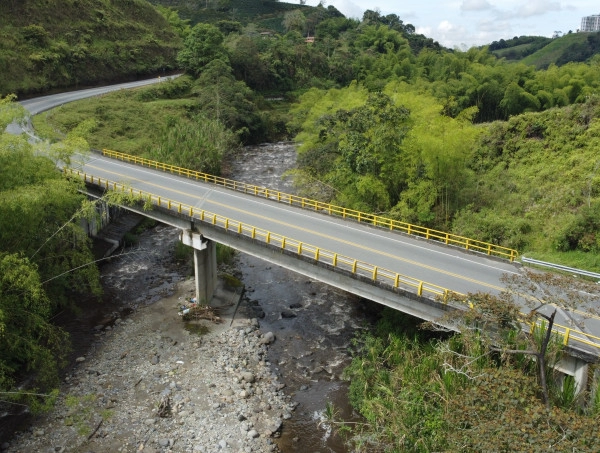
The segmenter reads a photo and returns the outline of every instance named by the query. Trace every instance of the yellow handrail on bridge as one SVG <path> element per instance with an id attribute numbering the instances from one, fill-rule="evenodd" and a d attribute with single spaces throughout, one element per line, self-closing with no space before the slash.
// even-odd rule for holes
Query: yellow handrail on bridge
<path id="1" fill-rule="evenodd" d="M 461 247 L 467 250 L 479 252 L 492 256 L 496 256 L 513 261 L 517 258 L 518 252 L 513 249 L 428 228 L 403 222 L 334 205 L 265 188 L 208 174 L 144 158 L 106 149 L 102 149 L 104 156 L 148 167 L 227 188 L 256 196 L 334 216 L 355 220 L 360 223 L 366 223 L 378 227 L 400 232 L 453 246 Z"/>
<path id="2" fill-rule="evenodd" d="M 75 175 L 85 182 L 89 182 L 107 190 L 135 193 L 141 200 L 177 213 L 188 215 L 201 221 L 245 236 L 251 239 L 259 240 L 300 256 L 307 257 L 354 275 L 367 278 L 374 282 L 379 282 L 396 289 L 410 290 L 423 297 L 432 296 L 446 304 L 450 293 L 461 294 L 443 287 L 410 277 L 361 261 L 305 243 L 210 212 L 203 209 L 196 208 L 143 191 L 134 191 L 123 184 L 89 175 L 81 171 L 69 168 L 64 168 L 65 174 Z M 554 324 L 553 332 L 562 337 L 562 342 L 566 347 L 571 342 L 589 346 L 600 351 L 600 337 L 586 334 L 558 324 Z M 533 329 L 534 324 L 528 322 L 529 326 Z"/>

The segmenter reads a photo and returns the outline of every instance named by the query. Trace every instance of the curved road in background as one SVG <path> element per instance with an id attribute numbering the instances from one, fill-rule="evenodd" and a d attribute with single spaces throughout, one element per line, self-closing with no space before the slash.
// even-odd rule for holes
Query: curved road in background
<path id="1" fill-rule="evenodd" d="M 214 212 L 229 218 L 380 267 L 461 293 L 482 291 L 496 293 L 502 289 L 501 276 L 506 273 L 519 273 L 518 266 L 507 262 L 422 240 L 298 208 L 189 179 L 107 158 L 97 154 L 93 154 L 81 162 L 74 162 L 73 167 L 95 176 L 129 185 L 134 188 L 195 207 Z M 28 100 L 21 103 L 32 115 L 69 102 L 118 90 L 138 87 L 165 80 L 156 78 L 148 80 L 53 95 Z M 586 319 L 580 315 L 559 310 L 556 317 L 556 323 L 576 329 L 576 325 L 589 334 L 600 336 L 600 318 L 592 316 Z"/>

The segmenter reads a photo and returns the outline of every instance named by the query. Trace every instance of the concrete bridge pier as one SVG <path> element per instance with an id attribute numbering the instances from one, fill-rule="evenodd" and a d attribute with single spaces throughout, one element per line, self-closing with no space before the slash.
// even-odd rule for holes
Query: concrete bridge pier
<path id="1" fill-rule="evenodd" d="M 217 271 L 216 248 L 216 243 L 206 238 L 201 233 L 196 233 L 191 230 L 183 230 L 180 235 L 180 240 L 186 245 L 193 247 L 194 251 L 195 284 L 196 294 L 197 303 L 210 305 L 212 299 L 217 285 Z"/>
<path id="2" fill-rule="evenodd" d="M 577 395 L 586 390 L 588 382 L 589 366 L 589 362 L 580 358 L 570 355 L 566 355 L 556 364 L 555 369 L 564 375 L 572 376 L 574 378 L 576 387 L 575 390 L 575 394 Z"/>

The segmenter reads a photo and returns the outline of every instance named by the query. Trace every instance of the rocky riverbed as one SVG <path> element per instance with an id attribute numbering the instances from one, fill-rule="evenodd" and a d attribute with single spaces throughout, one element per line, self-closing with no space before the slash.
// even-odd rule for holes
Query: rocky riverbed
<path id="1" fill-rule="evenodd" d="M 161 224 L 140 236 L 138 245 L 102 267 L 102 279 L 105 290 L 105 304 L 88 303 L 89 308 L 65 326 L 72 332 L 78 352 L 72 358 L 72 365 L 65 377 L 55 408 L 44 416 L 30 417 L 11 439 L 0 446 L 3 452 L 21 452 L 270 452 L 279 450 L 272 439 L 279 435 L 283 421 L 290 419 L 296 405 L 283 391 L 284 385 L 273 372 L 267 358 L 267 347 L 278 339 L 270 332 L 262 332 L 252 310 L 242 303 L 239 307 L 240 291 L 220 284 L 214 303 L 220 320 L 200 320 L 186 325 L 179 313 L 180 306 L 193 295 L 194 284 L 188 264 L 177 262 L 174 255 L 178 231 Z M 96 309 L 105 312 L 93 324 L 87 316 Z"/>
<path id="2" fill-rule="evenodd" d="M 235 303 L 221 308 L 221 323 L 209 321 L 200 322 L 209 329 L 203 336 L 193 332 L 199 324 L 188 330 L 178 314 L 178 307 L 182 300 L 191 295 L 194 282 L 187 280 L 179 283 L 174 294 L 142 308 L 125 319 L 117 318 L 113 325 L 98 329 L 96 342 L 87 354 L 76 359 L 76 364 L 65 380 L 60 397 L 53 411 L 35 420 L 28 429 L 17 434 L 11 443 L 2 445 L 4 450 L 11 452 L 268 452 L 278 450 L 271 438 L 277 435 L 283 421 L 290 418 L 295 405 L 283 392 L 283 385 L 271 371 L 266 355 L 268 345 L 276 339 L 271 332 L 261 332 L 257 320 L 248 318 L 238 310 L 232 324 L 231 319 Z"/>

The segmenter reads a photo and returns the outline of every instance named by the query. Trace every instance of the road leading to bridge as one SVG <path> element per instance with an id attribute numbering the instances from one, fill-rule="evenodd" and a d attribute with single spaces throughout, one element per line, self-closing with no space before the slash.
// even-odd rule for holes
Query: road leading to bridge
<path id="1" fill-rule="evenodd" d="M 343 255 L 407 276 L 443 287 L 461 293 L 481 291 L 496 293 L 503 289 L 500 279 L 503 274 L 518 273 L 518 266 L 508 262 L 491 258 L 485 255 L 465 253 L 462 249 L 453 248 L 353 222 L 290 206 L 263 198 L 253 196 L 155 170 L 92 154 L 82 162 L 73 162 L 73 167 L 91 175 L 128 185 L 133 188 L 147 192 L 200 209 L 204 209 L 243 223 Z M 100 94 L 117 89 L 123 89 L 159 81 L 155 79 L 148 81 L 50 96 L 26 101 L 22 104 L 33 114 L 70 101 Z M 595 316 L 585 319 L 581 316 L 560 311 L 555 322 L 571 328 L 575 327 L 573 319 L 588 333 L 600 336 L 600 322 Z"/>

